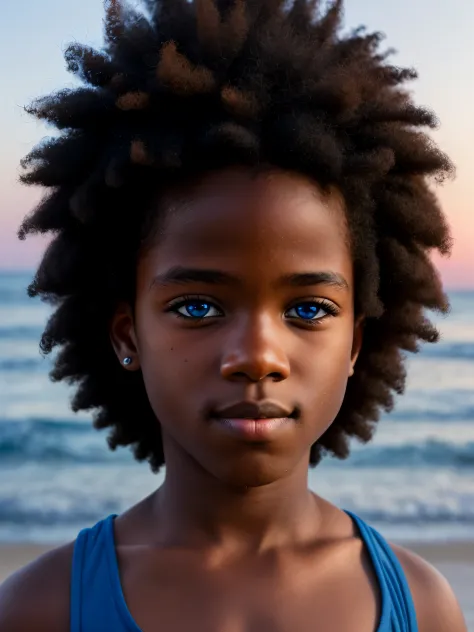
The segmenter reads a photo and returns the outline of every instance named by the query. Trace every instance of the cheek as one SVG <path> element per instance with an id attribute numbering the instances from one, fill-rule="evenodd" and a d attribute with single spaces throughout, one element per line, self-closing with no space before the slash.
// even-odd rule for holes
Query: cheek
<path id="1" fill-rule="evenodd" d="M 190 416 L 190 403 L 194 401 L 194 409 L 199 400 L 195 395 L 203 392 L 202 385 L 205 376 L 209 375 L 210 367 L 205 366 L 209 353 L 208 347 L 200 352 L 196 345 L 190 346 L 189 331 L 180 330 L 168 321 L 163 322 L 162 317 L 157 318 L 148 310 L 147 313 L 137 314 L 136 325 L 141 367 L 146 391 L 153 411 L 163 425 Z"/>
<path id="2" fill-rule="evenodd" d="M 190 379 L 196 372 L 192 367 L 186 354 L 179 353 L 172 343 L 157 345 L 148 345 L 146 350 L 140 357 L 142 372 L 146 390 L 151 405 L 156 416 L 163 422 L 170 417 L 176 416 L 188 400 L 189 392 L 192 387 Z"/>
<path id="3" fill-rule="evenodd" d="M 317 418 L 319 424 L 329 426 L 339 412 L 345 393 L 349 376 L 352 342 L 352 328 L 344 327 L 339 328 L 319 334 L 315 334 L 313 346 L 307 347 L 296 369 L 304 383 L 304 389 L 307 394 L 307 407 L 309 415 Z"/>

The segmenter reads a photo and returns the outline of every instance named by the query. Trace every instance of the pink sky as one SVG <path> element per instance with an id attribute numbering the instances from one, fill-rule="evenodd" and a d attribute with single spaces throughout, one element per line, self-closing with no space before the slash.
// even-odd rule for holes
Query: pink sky
<path id="1" fill-rule="evenodd" d="M 474 48 L 472 42 L 472 25 L 474 21 L 474 2 L 470 0 L 451 0 L 436 7 L 430 0 L 360 0 L 346 0 L 346 24 L 351 27 L 364 22 L 371 29 L 381 30 L 387 34 L 387 46 L 395 46 L 400 52 L 394 60 L 396 64 L 413 66 L 420 71 L 420 80 L 413 85 L 416 101 L 434 109 L 441 120 L 441 129 L 435 133 L 435 138 L 457 165 L 457 179 L 439 188 L 439 195 L 451 226 L 455 242 L 451 259 L 441 261 L 440 266 L 445 283 L 450 288 L 474 288 L 474 215 L 471 209 L 474 198 L 474 116 L 472 110 L 474 99 Z M 44 238 L 31 238 L 21 243 L 15 235 L 22 218 L 40 199 L 42 192 L 17 183 L 19 161 L 37 141 L 52 132 L 28 117 L 20 108 L 33 98 L 63 87 L 77 85 L 65 71 L 62 51 L 68 43 L 75 40 L 100 47 L 103 10 L 101 0 L 84 0 L 80 3 L 58 0 L 26 0 L 22 3 L 7 3 L 0 28 L 0 75 L 3 81 L 0 96 L 0 135 L 2 142 L 0 153 L 0 269 L 31 268 L 37 263 L 45 244 Z"/>

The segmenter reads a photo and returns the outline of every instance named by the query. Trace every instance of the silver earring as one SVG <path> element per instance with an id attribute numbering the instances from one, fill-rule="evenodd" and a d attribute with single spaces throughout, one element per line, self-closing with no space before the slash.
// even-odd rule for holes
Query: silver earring
<path id="1" fill-rule="evenodd" d="M 123 360 L 123 364 L 126 366 L 130 365 L 132 362 L 132 358 L 130 357 L 125 357 Z"/>

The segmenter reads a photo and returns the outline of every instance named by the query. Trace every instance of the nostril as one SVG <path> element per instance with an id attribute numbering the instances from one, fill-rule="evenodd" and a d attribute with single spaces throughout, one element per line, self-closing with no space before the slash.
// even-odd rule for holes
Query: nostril
<path id="1" fill-rule="evenodd" d="M 277 372 L 269 373 L 265 375 L 259 376 L 253 375 L 249 372 L 241 371 L 235 371 L 230 374 L 229 378 L 236 380 L 248 380 L 255 383 L 260 382 L 266 379 L 271 380 L 277 382 L 281 381 L 285 379 L 281 373 Z"/>
<path id="2" fill-rule="evenodd" d="M 281 373 L 277 372 L 272 372 L 274 373 L 269 373 L 267 377 L 271 378 L 275 381 L 280 381 L 284 379 Z"/>
<path id="3" fill-rule="evenodd" d="M 237 372 L 233 372 L 231 375 L 232 378 L 237 379 L 249 380 L 249 376 L 244 372 L 241 371 Z"/>

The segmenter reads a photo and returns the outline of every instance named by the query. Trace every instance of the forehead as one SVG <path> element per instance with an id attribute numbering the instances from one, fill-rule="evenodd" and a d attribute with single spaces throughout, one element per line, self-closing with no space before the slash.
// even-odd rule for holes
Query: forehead
<path id="1" fill-rule="evenodd" d="M 336 272 L 350 276 L 351 261 L 347 226 L 342 197 L 335 192 L 322 192 L 316 184 L 301 176 L 278 171 L 256 174 L 243 170 L 229 170 L 207 176 L 188 189 L 170 195 L 164 200 L 165 216 L 160 225 L 159 235 L 149 254 L 154 266 L 191 265 L 209 265 L 211 258 L 213 266 L 226 265 L 253 268 L 255 272 L 271 274 L 270 266 L 279 267 L 333 268 Z"/>

